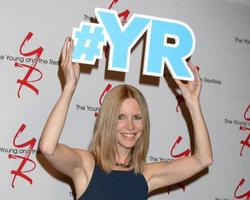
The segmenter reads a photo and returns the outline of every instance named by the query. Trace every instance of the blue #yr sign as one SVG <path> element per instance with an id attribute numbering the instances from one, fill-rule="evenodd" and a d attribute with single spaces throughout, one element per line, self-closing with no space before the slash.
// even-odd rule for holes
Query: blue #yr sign
<path id="1" fill-rule="evenodd" d="M 128 72 L 129 68 L 131 49 L 146 31 L 146 46 L 144 58 L 143 74 L 160 77 L 163 76 L 164 64 L 166 64 L 174 79 L 189 80 L 194 80 L 193 74 L 187 65 L 186 60 L 193 53 L 195 45 L 195 37 L 193 31 L 188 25 L 181 21 L 138 14 L 135 14 L 123 25 L 115 11 L 101 8 L 95 8 L 95 12 L 98 22 L 99 23 L 81 22 L 79 27 L 73 28 L 72 37 L 74 41 L 74 48 L 72 61 L 87 64 L 95 64 L 96 60 L 102 58 L 103 52 L 103 47 L 108 43 L 110 47 L 108 70 L 124 72 Z M 174 43 L 167 43 L 168 38 L 174 39 Z"/>

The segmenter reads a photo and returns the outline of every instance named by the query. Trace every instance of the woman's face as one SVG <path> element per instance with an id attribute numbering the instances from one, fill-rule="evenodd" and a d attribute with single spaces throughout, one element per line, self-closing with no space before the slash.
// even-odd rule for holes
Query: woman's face
<path id="1" fill-rule="evenodd" d="M 141 110 L 137 101 L 133 98 L 127 98 L 122 102 L 118 118 L 117 133 L 117 139 L 116 137 L 117 144 L 117 148 L 120 149 L 132 149 L 135 145 L 142 133 L 143 129 L 143 122 L 142 117 Z"/>

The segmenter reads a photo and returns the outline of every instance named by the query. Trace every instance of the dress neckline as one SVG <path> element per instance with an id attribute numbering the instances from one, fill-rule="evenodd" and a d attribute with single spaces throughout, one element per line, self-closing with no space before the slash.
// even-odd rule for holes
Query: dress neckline
<path id="1" fill-rule="evenodd" d="M 118 170 L 112 169 L 111 172 L 114 173 L 129 173 L 134 172 L 134 169 L 126 170 Z"/>

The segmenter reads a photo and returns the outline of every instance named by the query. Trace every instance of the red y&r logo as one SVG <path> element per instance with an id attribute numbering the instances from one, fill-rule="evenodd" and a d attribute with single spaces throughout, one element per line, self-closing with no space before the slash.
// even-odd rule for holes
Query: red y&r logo
<path id="1" fill-rule="evenodd" d="M 22 156 L 10 154 L 8 156 L 9 159 L 20 159 L 22 160 L 21 163 L 17 169 L 18 170 L 11 170 L 11 174 L 15 175 L 14 176 L 12 180 L 12 186 L 14 189 L 14 184 L 17 176 L 18 176 L 26 180 L 31 184 L 32 184 L 32 179 L 25 173 L 28 173 L 32 171 L 36 168 L 36 163 L 29 158 L 32 151 L 36 143 L 36 139 L 34 138 L 30 139 L 30 140 L 25 142 L 22 144 L 17 144 L 16 140 L 19 137 L 26 127 L 26 125 L 24 124 L 22 124 L 14 137 L 13 141 L 13 145 L 17 148 L 19 149 L 23 148 L 28 147 L 28 151 L 27 149 L 26 154 L 24 157 Z M 29 162 L 33 164 L 33 168 L 32 168 L 28 170 L 23 170 L 23 169 L 27 162 Z"/>
<path id="2" fill-rule="evenodd" d="M 240 143 L 242 146 L 240 153 L 241 158 L 243 155 L 243 149 L 246 147 L 250 148 L 250 128 L 245 127 L 241 126 L 240 125 L 240 130 L 247 131 L 249 131 L 249 133 L 245 140 L 241 140 Z"/>
<path id="3" fill-rule="evenodd" d="M 184 101 L 184 97 L 181 95 L 177 95 L 176 97 L 177 101 L 176 112 L 179 112 L 179 107 L 182 102 L 186 102 Z"/>
<path id="4" fill-rule="evenodd" d="M 102 93 L 100 97 L 99 98 L 99 105 L 103 105 L 102 104 L 103 99 L 105 96 L 109 91 L 112 87 L 113 86 L 109 83 L 105 88 Z M 99 116 L 98 115 L 97 111 L 96 113 L 95 111 L 95 117 Z"/>
<path id="5" fill-rule="evenodd" d="M 250 122 L 250 103 L 245 111 L 244 115 L 244 119 Z"/>
<path id="6" fill-rule="evenodd" d="M 23 52 L 23 48 L 25 45 L 31 38 L 33 34 L 32 32 L 29 32 L 21 44 L 20 49 L 19 47 L 19 52 L 22 56 L 26 57 L 35 55 L 35 59 L 33 61 L 31 66 L 29 65 L 16 62 L 15 63 L 15 67 L 26 68 L 28 68 L 29 69 L 27 73 L 23 79 L 18 79 L 17 82 L 18 83 L 20 84 L 17 94 L 18 98 L 20 98 L 20 92 L 23 86 L 25 86 L 29 88 L 35 92 L 38 96 L 39 90 L 31 83 L 41 80 L 42 76 L 42 72 L 38 69 L 36 69 L 36 66 L 39 59 L 43 51 L 43 49 L 42 47 L 38 47 L 38 48 L 32 51 L 27 53 Z M 35 80 L 29 80 L 29 78 L 33 72 L 34 71 L 36 71 L 40 76 Z"/>
<path id="7" fill-rule="evenodd" d="M 176 147 L 177 143 L 178 144 L 182 141 L 182 137 L 180 136 L 179 136 L 176 141 L 172 148 L 171 149 L 170 153 L 173 158 L 178 158 L 185 157 L 189 155 L 191 151 L 189 148 L 182 152 L 178 154 L 174 154 L 173 152 Z"/>
<path id="8" fill-rule="evenodd" d="M 241 125 L 240 128 L 240 130 L 244 131 L 248 131 L 249 134 L 248 135 L 245 140 L 241 140 L 240 143 L 242 146 L 240 153 L 241 158 L 243 155 L 243 149 L 246 147 L 250 148 L 250 128 L 245 127 Z M 250 104 L 249 104 L 245 111 L 244 115 L 244 119 L 249 122 L 250 122 L 250 116 L 247 115 L 250 113 Z"/>
<path id="9" fill-rule="evenodd" d="M 174 153 L 174 149 L 176 149 L 177 144 L 178 144 L 182 141 L 182 137 L 180 136 L 179 136 L 174 144 L 171 149 L 170 153 L 172 157 L 176 159 L 179 158 L 189 156 L 189 155 L 191 152 L 191 150 L 189 148 L 182 152 L 178 154 L 176 154 Z M 180 188 L 182 188 L 183 191 L 185 191 L 185 185 L 181 183 L 177 183 L 176 185 Z M 168 194 L 171 188 L 172 189 L 173 186 L 169 186 L 168 189 Z"/>
<path id="10" fill-rule="evenodd" d="M 121 22 L 124 23 L 125 23 L 130 13 L 131 12 L 127 9 L 122 12 L 118 14 L 119 18 L 121 18 Z M 110 9 L 115 5 L 113 4 L 115 4 L 120 0 L 113 0 L 109 7 L 107 8 Z"/>
<path id="11" fill-rule="evenodd" d="M 237 199 L 243 199 L 244 197 L 244 200 L 250 200 L 250 190 L 249 190 L 243 194 L 238 194 L 238 191 L 240 187 L 242 187 L 245 182 L 245 180 L 246 179 L 242 178 L 236 189 L 234 193 L 234 197 Z"/>

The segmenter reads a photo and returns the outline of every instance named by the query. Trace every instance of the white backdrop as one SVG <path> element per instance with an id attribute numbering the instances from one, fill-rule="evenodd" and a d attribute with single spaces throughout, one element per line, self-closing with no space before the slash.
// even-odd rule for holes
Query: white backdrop
<path id="1" fill-rule="evenodd" d="M 250 82 L 250 25 L 250 0 L 215 0 L 211 1 L 193 0 L 186 1 L 174 0 L 143 1 L 121 0 L 85 1 L 87 0 L 61 1 L 1 0 L 0 13 L 1 18 L 0 47 L 0 87 L 1 91 L 0 106 L 0 192 L 3 197 L 11 200 L 24 199 L 55 199 L 68 200 L 73 199 L 71 184 L 68 179 L 52 169 L 37 150 L 38 143 L 42 129 L 49 113 L 61 92 L 60 72 L 57 65 L 64 40 L 66 36 L 71 36 L 72 28 L 79 26 L 81 20 L 89 21 L 94 16 L 94 7 L 109 8 L 113 1 L 112 9 L 129 17 L 135 13 L 180 20 L 190 25 L 196 35 L 196 47 L 192 57 L 192 63 L 199 65 L 203 85 L 201 97 L 201 103 L 210 134 L 214 157 L 214 164 L 206 170 L 190 180 L 164 189 L 151 195 L 149 199 L 163 200 L 167 199 L 178 200 L 192 200 L 196 199 L 209 200 L 230 200 L 235 199 L 250 200 L 250 94 L 249 90 Z M 188 121 L 181 97 L 174 93 L 169 79 L 141 76 L 142 55 L 145 44 L 142 40 L 132 52 L 129 72 L 125 74 L 121 73 L 113 73 L 106 70 L 106 59 L 100 60 L 96 66 L 82 66 L 80 80 L 71 104 L 67 123 L 60 141 L 74 147 L 87 148 L 91 137 L 96 114 L 106 89 L 121 83 L 133 84 L 143 92 L 149 104 L 151 120 L 151 138 L 150 147 L 147 158 L 148 162 L 155 161 L 172 160 L 188 154 L 190 149 Z M 32 62 L 40 48 L 41 57 L 35 66 Z M 29 40 L 21 46 L 28 33 L 33 34 Z"/>

